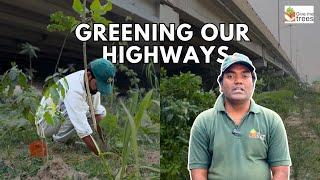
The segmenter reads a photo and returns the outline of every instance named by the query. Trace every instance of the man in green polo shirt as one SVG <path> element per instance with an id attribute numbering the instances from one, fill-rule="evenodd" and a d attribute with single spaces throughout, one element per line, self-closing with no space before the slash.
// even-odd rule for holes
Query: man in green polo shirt
<path id="1" fill-rule="evenodd" d="M 191 130 L 189 149 L 188 166 L 192 180 L 213 179 L 226 179 L 231 180 L 235 179 L 244 180 L 258 180 L 269 179 L 280 180 L 289 178 L 289 167 L 291 163 L 286 132 L 282 121 L 279 115 L 271 110 L 256 104 L 252 98 L 256 80 L 255 68 L 248 57 L 239 53 L 234 53 L 233 55 L 227 56 L 221 66 L 221 72 L 218 78 L 221 94 L 217 99 L 214 107 L 199 114 L 194 123 Z"/>

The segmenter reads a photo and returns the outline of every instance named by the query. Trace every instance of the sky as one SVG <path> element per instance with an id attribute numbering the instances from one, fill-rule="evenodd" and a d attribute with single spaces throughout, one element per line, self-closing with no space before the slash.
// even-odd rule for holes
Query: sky
<path id="1" fill-rule="evenodd" d="M 316 80 L 320 80 L 320 55 L 319 57 L 320 49 L 320 0 L 306 0 L 302 1 L 294 0 L 247 0 L 277 40 L 279 39 L 278 32 L 278 1 L 279 1 L 280 22 L 279 20 L 280 27 L 280 43 L 290 59 L 290 29 L 289 25 L 284 23 L 284 6 L 295 5 L 303 5 L 314 6 L 314 24 L 292 24 L 291 29 L 291 44 L 293 64 L 297 66 L 298 72 L 305 82 L 306 78 L 310 83 Z"/>

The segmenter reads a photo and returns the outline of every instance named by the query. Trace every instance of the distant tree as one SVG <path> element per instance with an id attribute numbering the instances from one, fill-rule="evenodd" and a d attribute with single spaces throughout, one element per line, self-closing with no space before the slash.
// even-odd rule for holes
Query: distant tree
<path id="1" fill-rule="evenodd" d="M 33 72 L 35 72 L 33 68 L 32 70 L 32 60 L 33 58 L 37 58 L 38 57 L 36 53 L 36 51 L 40 51 L 40 49 L 38 47 L 34 46 L 27 42 L 21 45 L 21 49 L 23 49 L 18 53 L 20 54 L 27 55 L 27 56 L 29 60 L 29 69 L 27 69 L 27 73 L 30 79 L 31 83 L 32 86 Z"/>

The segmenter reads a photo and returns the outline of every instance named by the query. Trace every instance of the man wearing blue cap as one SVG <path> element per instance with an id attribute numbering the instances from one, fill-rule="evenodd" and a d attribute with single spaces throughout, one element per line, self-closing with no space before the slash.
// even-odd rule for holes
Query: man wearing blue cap
<path id="1" fill-rule="evenodd" d="M 65 142 L 69 139 L 76 133 L 85 143 L 89 149 L 97 155 L 98 155 L 99 151 L 92 136 L 92 130 L 89 123 L 90 116 L 85 85 L 85 71 L 81 70 L 73 73 L 59 80 L 57 84 L 61 85 L 65 90 L 65 94 L 64 96 L 60 94 L 60 99 L 57 105 L 54 104 L 51 95 L 43 97 L 36 114 L 36 125 L 38 134 L 42 137 L 52 137 L 55 142 Z M 112 94 L 112 84 L 116 71 L 114 65 L 108 60 L 101 58 L 102 59 L 97 59 L 89 63 L 87 72 L 89 87 L 92 98 L 95 113 L 95 117 L 98 123 L 106 114 L 106 109 L 100 104 L 100 94 L 107 95 Z M 45 119 L 46 113 L 50 113 L 51 116 L 55 116 L 53 125 L 48 124 Z M 100 127 L 98 126 L 98 132 L 101 138 L 102 137 Z M 64 120 L 62 122 L 60 116 Z M 57 116 L 57 111 L 58 113 L 60 117 Z"/>
<path id="2" fill-rule="evenodd" d="M 227 56 L 221 66 L 221 72 L 217 80 L 219 84 L 221 94 L 217 99 L 214 107 L 199 114 L 194 123 L 191 130 L 189 146 L 188 166 L 191 178 L 195 180 L 210 179 L 231 179 L 260 180 L 265 179 L 284 180 L 289 178 L 289 167 L 291 163 L 286 132 L 282 121 L 279 115 L 271 110 L 256 104 L 252 98 L 257 77 L 255 72 L 255 68 L 248 57 L 239 53 L 234 53 L 233 55 Z"/>

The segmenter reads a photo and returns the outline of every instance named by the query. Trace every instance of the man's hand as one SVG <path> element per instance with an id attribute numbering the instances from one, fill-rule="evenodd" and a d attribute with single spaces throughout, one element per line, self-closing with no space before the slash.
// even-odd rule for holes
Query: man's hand
<path id="1" fill-rule="evenodd" d="M 191 179 L 194 180 L 207 180 L 208 178 L 208 170 L 206 169 L 192 169 L 191 172 Z"/>
<path id="2" fill-rule="evenodd" d="M 288 166 L 274 166 L 276 167 L 271 167 L 271 169 L 273 176 L 272 180 L 288 180 L 289 178 L 290 171 L 290 167 Z"/>
<path id="3" fill-rule="evenodd" d="M 82 138 L 82 139 L 85 143 L 90 151 L 94 152 L 97 156 L 99 156 L 99 152 L 94 142 L 94 140 L 91 135 L 89 135 Z"/>

